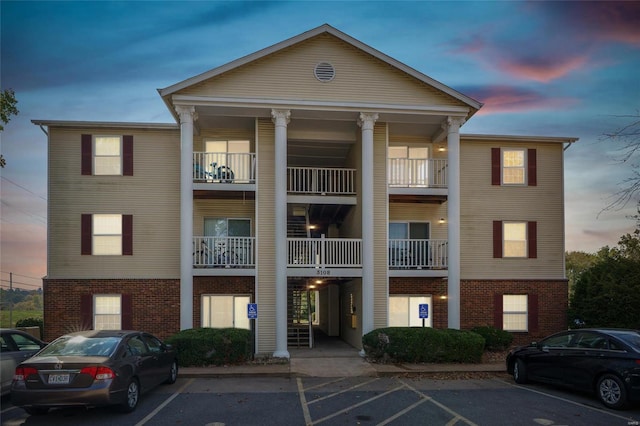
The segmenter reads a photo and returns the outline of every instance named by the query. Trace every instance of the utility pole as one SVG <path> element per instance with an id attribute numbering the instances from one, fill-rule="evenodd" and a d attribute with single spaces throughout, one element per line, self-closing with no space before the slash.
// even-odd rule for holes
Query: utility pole
<path id="1" fill-rule="evenodd" d="M 13 304 L 10 298 L 9 305 L 9 327 L 12 328 L 13 328 L 12 314 L 13 310 Z M 13 296 L 12 280 L 12 272 L 10 272 L 9 275 L 10 293 L 11 297 Z"/>

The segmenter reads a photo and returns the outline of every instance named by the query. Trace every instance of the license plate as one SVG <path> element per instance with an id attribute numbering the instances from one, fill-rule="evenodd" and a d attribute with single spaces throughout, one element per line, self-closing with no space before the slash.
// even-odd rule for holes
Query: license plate
<path id="1" fill-rule="evenodd" d="M 70 375 L 68 374 L 50 374 L 48 378 L 48 383 L 51 384 L 69 384 L 70 380 Z"/>

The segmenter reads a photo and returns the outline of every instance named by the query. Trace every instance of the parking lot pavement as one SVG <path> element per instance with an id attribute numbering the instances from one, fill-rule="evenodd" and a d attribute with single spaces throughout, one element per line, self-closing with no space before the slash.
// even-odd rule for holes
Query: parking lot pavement
<path id="1" fill-rule="evenodd" d="M 93 426 L 114 425 L 146 425 L 173 426 L 177 424 L 200 425 L 333 425 L 341 424 L 386 425 L 428 424 L 433 425 L 510 425 L 634 426 L 640 423 L 640 405 L 626 411 L 607 410 L 592 396 L 539 385 L 519 386 L 503 375 L 490 378 L 467 380 L 446 380 L 411 377 L 263 377 L 181 378 L 173 385 L 159 387 L 143 396 L 136 411 L 127 415 L 119 414 L 108 408 L 86 410 L 76 409 L 53 410 L 46 416 L 28 416 L 23 410 L 10 406 L 10 401 L 2 399 L 2 425 L 54 425 L 89 424 Z"/>

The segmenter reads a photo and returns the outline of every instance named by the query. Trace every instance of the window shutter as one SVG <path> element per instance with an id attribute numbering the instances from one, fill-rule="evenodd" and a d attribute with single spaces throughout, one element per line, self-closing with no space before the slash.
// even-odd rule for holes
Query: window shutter
<path id="1" fill-rule="evenodd" d="M 123 135 L 123 176 L 133 176 L 133 135 Z"/>
<path id="2" fill-rule="evenodd" d="M 503 329 L 503 294 L 494 294 L 494 327 L 499 330 Z"/>
<path id="3" fill-rule="evenodd" d="M 527 226 L 528 226 L 527 232 L 528 244 L 528 258 L 537 258 L 537 222 L 533 221 L 532 222 L 528 222 Z"/>
<path id="4" fill-rule="evenodd" d="M 502 221 L 493 221 L 493 258 L 502 258 L 503 255 L 502 250 L 503 239 L 502 234 Z"/>
<path id="5" fill-rule="evenodd" d="M 129 294 L 121 294 L 121 314 L 122 312 L 121 328 L 124 330 L 129 330 L 133 329 L 132 317 L 133 315 L 132 296 Z"/>
<path id="6" fill-rule="evenodd" d="M 92 255 L 92 214 L 81 214 L 81 255 Z"/>
<path id="7" fill-rule="evenodd" d="M 123 215 L 122 218 L 122 255 L 132 255 L 133 237 L 132 233 L 133 217 L 132 215 Z"/>
<path id="8" fill-rule="evenodd" d="M 528 294 L 528 329 L 529 333 L 538 333 L 538 294 Z"/>
<path id="9" fill-rule="evenodd" d="M 501 185 L 501 157 L 500 159 L 501 152 L 500 148 L 491 148 L 491 181 L 492 185 Z"/>
<path id="10" fill-rule="evenodd" d="M 81 134 L 81 175 L 92 175 L 92 163 L 93 159 L 92 152 L 92 135 L 88 134 Z"/>
<path id="11" fill-rule="evenodd" d="M 528 186 L 537 186 L 537 166 L 536 149 L 528 149 L 527 159 L 528 163 Z"/>
<path id="12" fill-rule="evenodd" d="M 88 330 L 93 329 L 93 294 L 82 294 L 80 302 L 80 322 L 81 330 Z"/>

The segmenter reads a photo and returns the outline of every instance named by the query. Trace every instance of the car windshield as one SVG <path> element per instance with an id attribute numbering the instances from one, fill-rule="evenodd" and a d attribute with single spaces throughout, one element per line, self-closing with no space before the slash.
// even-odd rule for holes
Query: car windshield
<path id="1" fill-rule="evenodd" d="M 95 337 L 73 336 L 65 336 L 56 340 L 47 346 L 39 355 L 42 356 L 103 356 L 107 357 L 111 355 L 117 346 L 121 339 L 118 337 Z"/>

